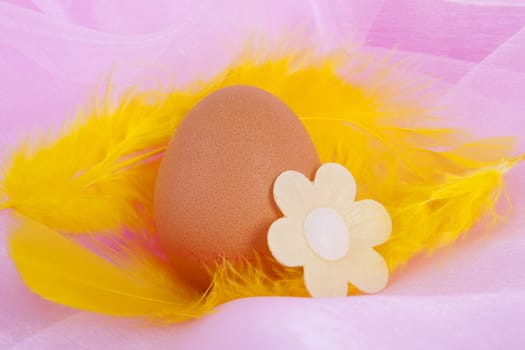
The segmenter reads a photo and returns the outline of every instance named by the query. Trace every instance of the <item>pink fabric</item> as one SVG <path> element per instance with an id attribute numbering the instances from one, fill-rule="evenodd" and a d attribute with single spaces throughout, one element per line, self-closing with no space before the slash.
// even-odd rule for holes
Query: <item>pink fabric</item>
<path id="1" fill-rule="evenodd" d="M 249 37 L 263 33 L 268 40 L 279 41 L 287 30 L 298 30 L 322 42 L 321 49 L 326 49 L 351 37 L 360 42 L 365 50 L 382 53 L 396 46 L 395 57 L 409 59 L 418 65 L 421 74 L 440 79 L 440 104 L 448 108 L 456 123 L 473 128 L 486 135 L 515 135 L 520 137 L 520 150 L 525 152 L 525 2 L 516 0 L 466 0 L 462 1 L 418 0 L 287 0 L 271 1 L 151 0 L 95 0 L 77 1 L 55 0 L 0 0 L 0 147 L 3 153 L 19 136 L 37 128 L 59 124 L 87 102 L 111 71 L 118 87 L 136 84 L 143 86 L 181 84 L 195 77 L 206 77 L 223 67 Z M 224 305 L 209 317 L 175 326 L 154 328 L 138 326 L 129 321 L 76 311 L 44 301 L 26 290 L 7 255 L 4 234 L 0 240 L 0 349 L 163 349 L 236 349 L 387 349 L 394 348 L 417 349 L 516 349 L 525 347 L 525 268 L 525 231 L 525 167 L 522 163 L 508 175 L 508 181 L 514 208 L 508 220 L 493 233 L 475 231 L 456 245 L 429 258 L 419 258 L 394 277 L 387 289 L 379 295 L 337 299 L 255 298 L 240 300 Z M 0 214 L 0 233 L 5 233 L 7 212 Z"/>

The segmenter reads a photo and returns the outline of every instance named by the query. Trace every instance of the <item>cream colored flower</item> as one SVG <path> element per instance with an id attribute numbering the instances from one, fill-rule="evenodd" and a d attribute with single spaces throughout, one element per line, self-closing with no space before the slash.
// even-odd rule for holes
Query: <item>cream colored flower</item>
<path id="1" fill-rule="evenodd" d="M 300 173 L 295 171 L 286 171 L 276 178 L 273 191 L 274 199 L 285 217 L 277 220 L 270 227 L 267 238 L 270 250 L 277 261 L 286 266 L 303 266 L 305 285 L 310 294 L 315 297 L 346 296 L 349 282 L 363 292 L 376 293 L 384 288 L 388 280 L 388 269 L 383 257 L 372 248 L 384 242 L 390 237 L 392 225 L 390 216 L 385 208 L 378 202 L 371 200 L 355 201 L 356 187 L 354 178 L 346 168 L 336 163 L 328 163 L 318 169 L 313 183 Z"/>

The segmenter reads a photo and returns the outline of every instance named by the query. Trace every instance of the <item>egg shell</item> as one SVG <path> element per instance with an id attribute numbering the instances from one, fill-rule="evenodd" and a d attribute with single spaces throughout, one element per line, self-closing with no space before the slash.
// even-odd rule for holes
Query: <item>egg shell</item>
<path id="1" fill-rule="evenodd" d="M 272 190 L 274 181 L 279 174 L 287 170 L 297 170 L 312 179 L 320 163 L 314 144 L 301 122 L 288 106 L 275 96 L 261 89 L 249 86 L 231 86 L 219 90 L 202 99 L 188 114 L 179 126 L 162 159 L 156 185 L 154 202 L 155 220 L 162 246 L 179 271 L 198 285 L 206 287 L 210 280 L 203 266 L 210 266 L 223 257 L 232 261 L 251 258 L 254 252 L 269 254 L 266 242 L 267 231 L 272 222 L 282 216 L 273 199 Z"/>

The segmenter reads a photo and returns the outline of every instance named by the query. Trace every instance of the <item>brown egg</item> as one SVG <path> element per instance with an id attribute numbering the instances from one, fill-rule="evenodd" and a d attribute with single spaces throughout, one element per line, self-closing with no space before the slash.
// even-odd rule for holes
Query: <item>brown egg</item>
<path id="1" fill-rule="evenodd" d="M 222 257 L 232 260 L 252 257 L 254 251 L 269 255 L 266 243 L 267 231 L 272 222 L 282 216 L 274 202 L 272 194 L 273 183 L 279 174 L 287 170 L 296 170 L 312 178 L 320 164 L 316 150 L 306 130 L 295 114 L 280 99 L 265 91 L 251 86 L 231 86 L 217 91 L 206 97 L 191 110 L 178 128 L 166 151 L 159 170 L 155 193 L 155 219 L 162 246 L 179 270 L 195 284 L 205 288 L 210 282 L 204 266 L 211 265 Z"/>

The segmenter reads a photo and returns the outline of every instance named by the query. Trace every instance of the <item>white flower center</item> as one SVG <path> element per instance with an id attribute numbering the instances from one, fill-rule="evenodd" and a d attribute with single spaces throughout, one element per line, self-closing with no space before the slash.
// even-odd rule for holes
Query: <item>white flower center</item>
<path id="1" fill-rule="evenodd" d="M 304 222 L 304 229 L 306 240 L 314 252 L 326 260 L 339 260 L 347 254 L 349 247 L 349 234 L 346 224 L 340 214 L 335 210 L 327 208 L 317 208 L 309 213 Z"/>

